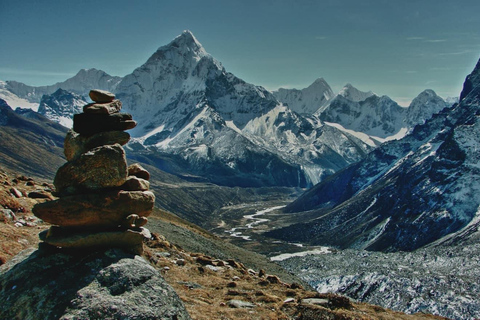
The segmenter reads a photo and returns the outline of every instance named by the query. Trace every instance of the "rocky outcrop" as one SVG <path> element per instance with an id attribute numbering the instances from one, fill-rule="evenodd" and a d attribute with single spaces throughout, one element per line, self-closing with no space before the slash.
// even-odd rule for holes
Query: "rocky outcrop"
<path id="1" fill-rule="evenodd" d="M 41 240 L 50 245 L 63 248 L 108 248 L 113 247 L 122 248 L 130 252 L 139 254 L 143 252 L 143 240 L 150 237 L 149 231 L 142 227 L 147 221 L 147 217 L 152 211 L 155 200 L 154 194 L 149 191 L 148 172 L 138 165 L 128 168 L 124 151 L 122 145 L 129 141 L 129 135 L 122 131 L 134 127 L 136 123 L 129 114 L 120 113 L 121 103 L 113 94 L 99 90 L 92 90 L 90 96 L 95 102 L 84 107 L 84 113 L 75 115 L 73 129 L 67 135 L 65 141 L 65 155 L 69 161 L 58 169 L 54 181 L 56 193 L 61 199 L 38 204 L 32 210 L 36 216 L 54 225 L 48 230 L 40 234 Z"/>
<path id="2" fill-rule="evenodd" d="M 141 257 L 132 255 L 116 249 L 86 254 L 68 254 L 43 249 L 32 252 L 25 252 L 1 267 L 0 272 L 0 319 L 60 319 L 64 320 L 83 319 L 190 319 L 185 307 L 173 289 L 166 283 L 157 270 Z"/>

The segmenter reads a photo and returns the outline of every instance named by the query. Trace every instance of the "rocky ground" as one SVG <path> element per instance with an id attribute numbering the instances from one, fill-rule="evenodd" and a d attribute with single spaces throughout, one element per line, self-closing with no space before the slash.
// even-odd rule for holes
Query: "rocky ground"
<path id="1" fill-rule="evenodd" d="M 425 312 L 444 316 L 455 319 L 476 319 L 480 317 L 479 295 L 480 289 L 479 283 L 480 271 L 477 266 L 480 262 L 480 246 L 477 242 L 468 245 L 422 249 L 412 252 L 383 253 L 354 250 L 331 251 L 325 254 L 294 257 L 279 262 L 286 269 L 298 275 L 318 291 L 323 292 L 329 292 L 346 295 L 357 301 L 372 303 L 396 310 L 401 310 L 408 313 Z"/>
<path id="2" fill-rule="evenodd" d="M 148 225 L 154 236 L 147 244 L 144 256 L 176 291 L 193 319 L 431 319 L 440 318 L 425 314 L 409 315 L 362 303 L 354 303 L 342 296 L 333 294 L 321 294 L 312 290 L 294 276 L 286 272 L 263 256 L 255 254 L 227 243 L 219 238 L 169 213 L 155 210 Z M 52 187 L 49 183 L 36 180 L 15 173 L 0 171 L 0 201 L 2 217 L 0 224 L 1 245 L 0 250 L 0 265 L 8 262 L 22 250 L 36 248 L 38 244 L 38 233 L 50 226 L 31 215 L 31 207 L 36 203 L 52 199 Z"/>
<path id="3" fill-rule="evenodd" d="M 0 174 L 0 264 L 2 264 L 23 250 L 37 245 L 39 241 L 38 237 L 38 233 L 49 227 L 37 218 L 31 213 L 31 209 L 36 203 L 45 201 L 49 199 L 54 199 L 51 193 L 53 186 L 49 183 L 45 181 L 42 182 L 22 175 L 12 173 L 8 173 L 2 170 Z"/>

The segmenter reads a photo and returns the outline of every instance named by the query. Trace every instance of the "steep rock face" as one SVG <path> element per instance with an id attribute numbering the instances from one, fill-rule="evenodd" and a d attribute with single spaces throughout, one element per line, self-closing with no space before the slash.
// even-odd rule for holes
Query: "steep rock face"
<path id="1" fill-rule="evenodd" d="M 329 100 L 333 98 L 334 94 L 331 88 L 323 78 L 319 78 L 308 87 L 300 90 L 296 89 L 287 89 L 281 88 L 273 92 L 273 94 L 278 100 L 287 105 L 292 110 L 300 114 L 307 115 L 312 115 L 320 108 L 324 106 Z"/>
<path id="2" fill-rule="evenodd" d="M 53 85 L 36 87 L 31 86 L 15 81 L 6 81 L 6 89 L 20 98 L 32 102 L 39 103 L 43 95 L 50 95 L 59 89 L 59 88 L 73 92 L 79 95 L 86 96 L 91 89 L 94 88 L 110 91 L 114 91 L 121 78 L 122 77 L 111 76 L 103 71 L 95 69 L 82 69 L 73 77 L 66 80 L 66 81 L 57 83 Z"/>
<path id="3" fill-rule="evenodd" d="M 250 121 L 242 132 L 250 139 L 290 163 L 300 163 L 310 185 L 314 185 L 327 176 L 350 164 L 360 160 L 373 148 L 353 136 L 334 127 L 325 125 L 313 117 L 308 118 L 300 116 L 285 106 L 279 106 L 264 115 Z"/>
<path id="4" fill-rule="evenodd" d="M 468 78 L 473 89 L 455 106 L 438 113 L 421 125 L 415 127 L 411 134 L 400 140 L 387 143 L 374 151 L 353 167 L 340 172 L 318 185 L 286 209 L 290 211 L 301 210 L 317 210 L 318 218 L 308 223 L 289 227 L 273 232 L 272 235 L 293 240 L 302 240 L 310 243 L 384 251 L 413 250 L 436 241 L 454 243 L 464 240 L 477 233 L 479 217 L 478 212 L 480 200 L 472 196 L 480 191 L 478 162 L 479 158 L 477 150 L 480 146 L 480 141 L 475 133 L 479 126 L 480 91 L 478 85 L 479 74 L 479 65 Z M 321 190 L 340 190 L 341 196 L 336 192 L 321 195 Z"/>
<path id="5" fill-rule="evenodd" d="M 117 88 L 118 97 L 124 102 L 124 108 L 143 124 L 132 130 L 134 138 L 130 147 L 152 158 L 173 155 L 181 167 L 190 174 L 204 176 L 211 181 L 246 186 L 276 185 L 295 186 L 305 186 L 318 181 L 323 177 L 362 157 L 367 149 L 363 142 L 350 141 L 349 150 L 342 153 L 332 149 L 338 141 L 324 142 L 315 150 L 326 149 L 321 152 L 310 153 L 301 149 L 316 138 L 305 139 L 302 128 L 293 123 L 307 123 L 311 131 L 321 124 L 317 121 L 304 119 L 290 111 L 282 113 L 294 127 L 281 129 L 287 131 L 276 145 L 289 143 L 298 144 L 281 150 L 272 147 L 272 140 L 280 136 L 257 137 L 261 130 L 254 127 L 265 121 L 265 115 L 278 114 L 276 110 L 281 104 L 272 94 L 263 88 L 249 84 L 229 73 L 207 52 L 189 31 L 185 31 L 168 45 L 159 48 L 145 64 L 123 79 Z M 329 96 L 331 90 L 325 82 L 318 80 L 307 92 L 313 91 L 321 86 L 328 87 L 324 96 Z M 290 154 L 293 148 L 313 159 L 306 162 Z M 286 135 L 293 138 L 286 139 Z"/>
<path id="6" fill-rule="evenodd" d="M 0 319 L 96 319 L 101 315 L 102 319 L 191 319 L 175 292 L 149 263 L 139 256 L 127 254 L 117 249 L 104 252 L 71 255 L 58 252 L 50 252 L 43 250 L 25 253 L 0 268 Z"/>
<path id="7" fill-rule="evenodd" d="M 405 123 L 411 128 L 418 124 L 422 124 L 434 114 L 439 112 L 449 105 L 440 97 L 432 90 L 428 89 L 421 93 L 414 99 L 413 99 L 408 108 L 405 118 Z"/>
<path id="8" fill-rule="evenodd" d="M 326 107 L 318 115 L 322 121 L 337 123 L 348 129 L 364 133 L 368 135 L 381 138 L 385 138 L 399 134 L 405 126 L 403 120 L 407 109 L 401 107 L 387 96 L 380 97 L 372 94 L 362 93 L 357 90 L 345 90 L 344 94 L 340 94 L 330 101 Z M 366 96 L 368 96 L 365 100 L 355 101 Z"/>
<path id="9" fill-rule="evenodd" d="M 39 105 L 38 112 L 49 119 L 69 128 L 73 127 L 73 114 L 81 113 L 83 106 L 87 104 L 86 98 L 62 89 L 59 89 L 50 95 L 44 95 L 41 100 Z"/>
<path id="10" fill-rule="evenodd" d="M 278 102 L 273 95 L 263 88 L 246 83 L 225 70 L 220 63 L 207 53 L 191 32 L 185 31 L 168 45 L 161 47 L 150 57 L 146 63 L 124 78 L 117 88 L 117 95 L 124 103 L 124 108 L 145 124 L 132 131 L 137 136 L 143 135 L 163 125 L 163 131 L 172 131 L 176 125 L 184 120 L 186 116 L 190 117 L 200 113 L 206 103 L 213 108 L 225 121 L 233 121 L 237 127 L 242 127 L 251 119 L 273 108 Z"/>
<path id="11" fill-rule="evenodd" d="M 463 89 L 460 95 L 460 101 L 464 100 L 472 91 L 478 90 L 478 86 L 480 85 L 480 61 L 479 61 L 471 74 L 467 76 L 466 80 L 465 80 Z"/>
<path id="12" fill-rule="evenodd" d="M 209 180 L 223 185 L 254 186 L 268 185 L 305 186 L 306 180 L 299 165 L 285 161 L 247 138 L 231 122 L 227 123 L 216 111 L 207 105 L 196 115 L 186 123 L 182 123 L 176 134 L 167 135 L 163 132 L 145 136 L 134 141 L 142 143 L 147 149 L 140 152 L 153 159 L 163 153 L 173 155 L 179 159 L 176 165 L 181 167 L 190 174 L 199 175 Z"/>
<path id="13" fill-rule="evenodd" d="M 363 101 L 370 97 L 375 95 L 372 91 L 364 92 L 359 90 L 349 83 L 348 83 L 339 91 L 338 95 L 343 97 L 351 101 L 358 102 Z"/>

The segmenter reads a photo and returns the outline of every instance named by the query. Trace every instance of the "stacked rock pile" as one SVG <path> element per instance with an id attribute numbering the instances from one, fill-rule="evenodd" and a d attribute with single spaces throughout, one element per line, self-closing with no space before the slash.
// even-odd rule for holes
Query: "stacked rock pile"
<path id="1" fill-rule="evenodd" d="M 67 248 L 120 247 L 134 253 L 141 253 L 143 249 L 143 239 L 151 237 L 149 231 L 142 227 L 147 221 L 147 217 L 153 209 L 155 197 L 149 190 L 149 173 L 137 163 L 127 167 L 125 152 L 122 146 L 129 141 L 130 135 L 124 131 L 135 127 L 136 123 L 128 113 L 120 113 L 122 103 L 111 93 L 100 90 L 92 90 L 89 97 L 95 102 L 84 106 L 83 113 L 74 115 L 74 125 L 65 138 L 64 152 L 68 162 L 59 168 L 54 179 L 55 194 L 59 199 L 38 204 L 32 210 L 37 217 L 54 225 L 49 229 L 39 234 L 42 241 L 53 246 Z"/>

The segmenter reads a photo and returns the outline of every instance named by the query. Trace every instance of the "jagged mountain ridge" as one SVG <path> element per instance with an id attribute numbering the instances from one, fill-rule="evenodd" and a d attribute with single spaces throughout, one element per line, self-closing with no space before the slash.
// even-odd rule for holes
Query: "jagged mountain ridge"
<path id="1" fill-rule="evenodd" d="M 88 96 L 88 92 L 93 88 L 105 90 L 113 92 L 121 79 L 121 77 L 111 76 L 103 71 L 92 68 L 93 69 L 82 69 L 74 76 L 63 82 L 60 82 L 53 85 L 36 87 L 27 85 L 16 81 L 8 81 L 4 82 L 5 89 L 17 96 L 18 98 L 26 100 L 32 103 L 39 103 L 44 95 L 48 95 L 52 94 L 59 89 L 67 90 L 82 96 Z M 12 107 L 15 108 L 23 105 L 17 105 L 13 104 Z"/>
<path id="2" fill-rule="evenodd" d="M 250 120 L 272 109 L 279 103 L 272 94 L 263 88 L 249 84 L 227 72 L 219 62 L 206 52 L 202 46 L 190 31 L 185 31 L 168 45 L 160 47 L 148 60 L 145 64 L 135 70 L 129 75 L 125 76 L 118 86 L 117 95 L 123 101 L 125 110 L 131 112 L 142 124 L 135 132 L 136 136 L 148 133 L 152 129 L 164 126 L 163 131 L 175 132 L 177 124 L 183 120 L 187 114 L 191 118 L 200 113 L 205 105 L 211 106 L 226 121 L 233 121 L 236 126 L 241 128 Z"/>
<path id="3" fill-rule="evenodd" d="M 417 97 L 413 99 L 408 108 L 405 117 L 405 122 L 409 128 L 413 128 L 415 125 L 424 123 L 428 119 L 434 114 L 439 112 L 445 108 L 454 104 L 452 103 L 449 105 L 445 100 L 440 97 L 431 89 L 427 89 L 420 93 Z"/>
<path id="4" fill-rule="evenodd" d="M 324 106 L 329 100 L 333 98 L 334 94 L 331 88 L 323 78 L 318 78 L 308 87 L 300 90 L 296 89 L 288 89 L 280 88 L 276 91 L 271 92 L 277 99 L 287 105 L 292 110 L 303 115 L 312 115 L 320 108 Z"/>
<path id="5" fill-rule="evenodd" d="M 336 135 L 331 135 L 331 141 L 317 139 L 318 147 L 330 151 L 307 156 L 309 160 L 305 163 L 304 159 L 297 160 L 290 154 L 270 148 L 269 144 L 256 139 L 242 132 L 247 123 L 269 112 L 280 104 L 273 94 L 263 88 L 249 84 L 227 72 L 220 63 L 207 53 L 191 32 L 185 31 L 169 44 L 161 47 L 140 67 L 131 74 L 124 77 L 113 90 L 123 103 L 124 111 L 132 113 L 139 126 L 130 131 L 134 138 L 130 145 L 130 152 L 141 152 L 145 156 L 149 156 L 159 165 L 177 162 L 162 169 L 176 169 L 169 172 L 194 177 L 204 176 L 216 183 L 246 186 L 279 185 L 304 187 L 318 182 L 325 172 L 329 174 L 364 155 L 364 150 L 369 148 L 354 139 L 344 138 L 349 134 L 339 133 L 340 141 L 335 141 Z M 344 159 L 336 146 L 351 140 L 354 146 L 348 153 L 348 159 Z M 39 94 L 44 89 L 18 85 L 17 91 L 25 95 Z M 65 113 L 60 104 L 56 113 L 51 108 L 46 113 L 49 117 L 58 121 Z M 291 128 L 281 128 L 291 136 L 293 131 L 298 136 L 297 141 L 304 140 L 295 126 Z M 285 122 L 294 124 L 299 116 L 289 112 L 285 114 L 293 118 Z M 65 84 L 73 84 L 75 80 L 66 80 Z M 284 136 L 280 144 L 289 142 Z M 349 154 L 357 150 L 361 155 Z M 300 144 L 292 149 L 303 149 Z M 315 159 L 320 156 L 326 159 Z M 72 97 L 70 103 L 75 104 Z M 330 159 L 324 157 L 330 154 Z"/>
<path id="6" fill-rule="evenodd" d="M 83 108 L 87 103 L 86 98 L 60 88 L 51 95 L 43 95 L 39 105 L 38 112 L 47 118 L 68 128 L 73 128 L 73 122 L 72 115 L 83 112 Z"/>
<path id="7" fill-rule="evenodd" d="M 333 99 L 328 104 L 318 116 L 322 121 L 341 124 L 344 128 L 364 133 L 370 136 L 382 138 L 384 139 L 399 134 L 405 126 L 403 122 L 406 113 L 406 109 L 401 107 L 387 96 L 370 95 L 364 100 L 357 101 L 349 99 L 343 95 L 339 94 Z"/>
<path id="8" fill-rule="evenodd" d="M 117 88 L 117 95 L 123 101 L 125 110 L 131 112 L 141 125 L 132 131 L 134 137 L 133 142 L 138 147 L 142 145 L 149 151 L 157 154 L 166 153 L 178 156 L 187 161 L 189 170 L 192 174 L 212 176 L 214 170 L 218 175 L 241 176 L 240 180 L 245 182 L 249 173 L 262 184 L 273 185 L 304 186 L 318 182 L 321 176 L 310 178 L 313 172 L 317 173 L 326 172 L 331 173 L 348 164 L 361 158 L 369 147 L 352 137 L 355 147 L 349 151 L 357 150 L 360 155 L 352 155 L 347 159 L 342 158 L 344 153 L 338 153 L 335 145 L 343 143 L 333 135 L 331 141 L 322 141 L 322 148 L 332 150 L 326 158 L 327 153 L 311 155 L 314 160 L 308 162 L 308 169 L 303 158 L 297 159 L 287 150 L 271 149 L 270 137 L 257 138 L 254 126 L 265 120 L 265 116 L 281 105 L 274 95 L 263 88 L 249 84 L 227 72 L 220 63 L 208 54 L 191 32 L 185 31 L 168 45 L 160 47 L 145 64 L 123 79 Z M 299 115 L 287 111 L 283 124 L 288 123 L 293 127 L 285 126 L 282 130 L 296 136 L 296 143 L 303 139 L 296 125 Z M 284 136 L 279 139 L 278 144 L 292 143 Z M 339 139 L 346 140 L 346 133 L 339 133 Z M 301 149 L 306 142 L 302 141 L 295 149 Z M 260 183 L 250 181 L 256 186 Z"/>
<path id="9" fill-rule="evenodd" d="M 140 126 L 132 130 L 134 150 L 166 158 L 176 157 L 178 162 L 183 164 L 183 171 L 195 176 L 207 176 L 212 179 L 215 166 L 223 169 L 218 171 L 227 175 L 231 184 L 235 182 L 236 173 L 245 181 L 249 169 L 256 176 L 251 185 L 278 185 L 289 181 L 287 186 L 306 186 L 315 184 L 328 175 L 360 159 L 380 142 L 367 138 L 357 139 L 356 130 L 371 131 L 382 127 L 380 136 L 394 134 L 400 120 L 395 114 L 395 103 L 384 96 L 380 98 L 370 92 L 361 92 L 348 83 L 333 100 L 333 93 L 324 79 L 318 79 L 309 87 L 290 95 L 292 108 L 304 114 L 288 112 L 281 113 L 283 117 L 290 117 L 272 123 L 275 128 L 269 131 L 270 135 L 258 136 L 261 131 L 254 126 L 264 127 L 270 113 L 281 105 L 275 96 L 263 88 L 249 84 L 227 72 L 220 63 L 207 53 L 191 32 L 185 31 L 169 44 L 161 47 L 142 66 L 123 78 L 111 77 L 98 70 L 87 70 L 64 82 L 66 86 L 81 84 L 81 91 L 87 89 L 86 83 L 108 86 L 123 102 L 124 110 L 133 114 Z M 363 124 L 347 127 L 328 126 L 309 114 L 319 107 L 337 114 L 331 104 L 340 99 L 354 103 L 357 109 L 349 112 L 361 115 L 353 121 Z M 59 105 L 57 113 L 50 109 L 47 116 L 51 118 L 63 119 L 66 126 L 65 113 Z M 36 94 L 48 87 L 42 87 L 32 91 Z M 295 99 L 303 99 L 303 104 L 296 104 Z M 228 180 L 223 178 L 214 182 L 223 183 Z M 309 131 L 309 136 L 303 133 L 304 128 Z M 281 178 L 282 170 L 286 176 Z"/>
<path id="10" fill-rule="evenodd" d="M 480 108 L 479 63 L 467 79 L 460 103 L 437 114 L 423 124 L 417 126 L 403 139 L 386 143 L 372 152 L 364 159 L 330 177 L 310 190 L 286 208 L 288 212 L 314 210 L 318 217 L 312 221 L 273 231 L 270 235 L 291 241 L 304 241 L 309 243 L 336 246 L 342 248 L 357 248 L 384 251 L 412 250 L 433 243 L 456 243 L 477 235 L 479 222 L 478 211 L 480 201 L 474 196 L 480 189 L 480 171 L 478 167 L 479 156 L 475 150 L 479 147 L 480 141 L 475 133 L 480 125 Z"/>
<path id="11" fill-rule="evenodd" d="M 287 162 L 300 164 L 310 185 L 314 185 L 327 176 L 350 164 L 362 159 L 373 148 L 349 133 L 340 130 L 332 126 L 326 125 L 314 117 L 303 117 L 290 110 L 288 107 L 280 105 L 264 115 L 250 121 L 242 132 L 247 137 L 271 152 L 277 154 Z"/>
<path id="12" fill-rule="evenodd" d="M 280 89 L 273 94 L 282 102 L 296 107 L 301 106 L 302 110 L 309 110 L 310 115 L 314 115 L 323 121 L 339 125 L 337 127 L 358 133 L 368 135 L 375 146 L 387 141 L 401 138 L 417 124 L 423 123 L 427 119 L 447 106 L 454 104 L 448 103 L 429 88 L 418 95 L 407 108 L 401 107 L 397 103 L 387 96 L 379 96 L 371 91 L 365 92 L 359 90 L 349 83 L 344 86 L 336 95 L 330 94 L 325 94 L 321 104 L 316 101 L 320 100 L 316 95 L 321 94 L 329 87 L 324 79 L 317 79 L 310 87 L 301 90 L 293 89 Z M 310 89 L 315 87 L 319 88 L 315 91 Z"/>

